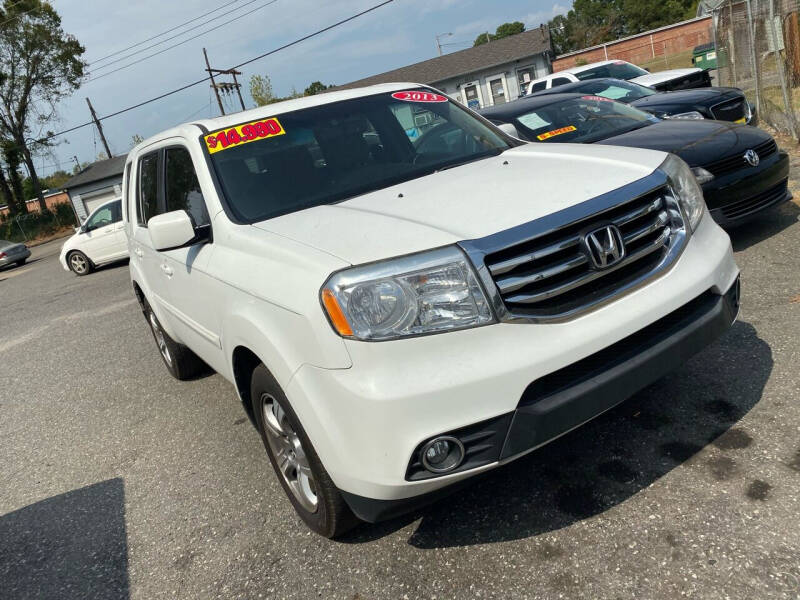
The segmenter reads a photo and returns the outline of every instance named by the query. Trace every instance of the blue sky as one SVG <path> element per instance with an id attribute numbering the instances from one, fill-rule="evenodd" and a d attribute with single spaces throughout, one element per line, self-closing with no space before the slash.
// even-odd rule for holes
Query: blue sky
<path id="1" fill-rule="evenodd" d="M 66 31 L 76 36 L 86 48 L 85 59 L 90 62 L 90 80 L 61 106 L 61 123 L 50 125 L 49 129 L 62 130 L 89 120 L 85 97 L 89 97 L 100 117 L 203 77 L 202 47 L 207 47 L 213 67 L 225 68 L 272 49 L 378 3 L 378 0 L 279 0 L 225 26 L 218 25 L 265 4 L 267 0 L 241 0 L 186 27 L 192 27 L 236 7 L 241 9 L 144 53 L 101 69 L 102 58 L 221 6 L 224 0 L 196 0 L 192 2 L 149 0 L 121 3 L 97 0 L 54 0 Z M 454 35 L 442 38 L 443 43 L 462 43 L 444 48 L 447 53 L 468 47 L 478 34 L 507 21 L 522 21 L 530 29 L 567 10 L 570 0 L 397 0 L 390 5 L 313 39 L 242 68 L 245 85 L 251 74 L 269 74 L 276 95 L 288 94 L 293 87 L 301 91 L 311 82 L 342 83 L 437 56 L 434 36 L 451 31 Z M 148 136 L 191 118 L 216 116 L 219 112 L 208 85 L 200 85 L 102 123 L 113 154 L 122 154 L 130 148 L 132 134 Z M 55 149 L 55 162 L 69 161 L 76 154 L 81 162 L 91 161 L 102 148 L 100 141 L 93 136 L 93 128 L 87 127 L 59 138 L 62 143 Z M 93 81 L 92 78 L 210 28 L 209 33 L 131 67 Z M 54 158 L 46 156 L 36 160 L 44 175 L 54 170 Z M 163 39 L 158 39 L 109 59 L 105 63 Z M 246 84 L 243 88 L 247 108 L 252 106 Z M 71 164 L 62 164 L 60 168 L 71 169 Z"/>

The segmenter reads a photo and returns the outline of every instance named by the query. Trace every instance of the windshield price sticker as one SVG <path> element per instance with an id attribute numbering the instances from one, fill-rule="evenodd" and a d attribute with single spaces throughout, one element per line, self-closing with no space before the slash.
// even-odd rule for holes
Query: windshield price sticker
<path id="1" fill-rule="evenodd" d="M 592 95 L 588 95 L 586 96 L 582 96 L 581 99 L 584 100 L 595 101 L 612 102 L 612 100 L 611 99 L 600 96 Z"/>
<path id="2" fill-rule="evenodd" d="M 210 133 L 204 139 L 210 154 L 251 142 L 285 134 L 284 129 L 276 118 L 269 118 L 264 120 L 247 123 L 230 128 Z"/>
<path id="3" fill-rule="evenodd" d="M 569 132 L 576 131 L 576 127 L 571 125 L 569 126 L 557 129 L 538 135 L 537 134 L 537 138 L 541 141 Z"/>
<path id="4" fill-rule="evenodd" d="M 437 103 L 447 102 L 448 98 L 442 95 L 428 92 L 410 91 L 399 91 L 391 94 L 391 97 L 397 100 L 408 102 Z"/>

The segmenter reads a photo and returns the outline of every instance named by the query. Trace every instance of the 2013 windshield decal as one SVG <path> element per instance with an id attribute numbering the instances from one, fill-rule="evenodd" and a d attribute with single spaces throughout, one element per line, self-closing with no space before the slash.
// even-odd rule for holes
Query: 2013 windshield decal
<path id="1" fill-rule="evenodd" d="M 408 91 L 400 91 L 391 94 L 391 97 L 397 100 L 408 102 L 437 103 L 447 102 L 448 98 L 442 95 L 430 92 Z"/>
<path id="2" fill-rule="evenodd" d="M 204 139 L 210 154 L 251 142 L 285 134 L 285 131 L 277 118 L 269 118 L 264 120 L 247 123 L 207 134 Z"/>

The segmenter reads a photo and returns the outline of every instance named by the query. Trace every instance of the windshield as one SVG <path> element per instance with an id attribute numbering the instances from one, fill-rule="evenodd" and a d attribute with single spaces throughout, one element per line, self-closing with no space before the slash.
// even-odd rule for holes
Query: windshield
<path id="1" fill-rule="evenodd" d="M 642 127 L 658 121 L 656 117 L 632 107 L 600 97 L 584 96 L 584 97 L 565 100 L 544 106 L 517 116 L 514 121 L 515 127 L 532 141 L 557 142 L 590 143 Z"/>
<path id="2" fill-rule="evenodd" d="M 202 136 L 231 210 L 240 220 L 251 223 L 318 205 L 329 204 L 425 175 L 445 168 L 499 154 L 513 144 L 502 135 L 444 96 L 420 88 L 347 100 L 282 114 Z"/>
<path id="3" fill-rule="evenodd" d="M 582 93 L 590 94 L 624 102 L 630 102 L 658 93 L 654 90 L 631 82 L 620 80 L 606 81 L 608 80 L 588 81 L 580 85 L 579 91 Z"/>
<path id="4" fill-rule="evenodd" d="M 647 71 L 629 63 L 622 61 L 601 65 L 584 70 L 573 74 L 580 80 L 584 80 L 602 78 L 613 78 L 627 80 L 645 75 L 649 75 Z"/>

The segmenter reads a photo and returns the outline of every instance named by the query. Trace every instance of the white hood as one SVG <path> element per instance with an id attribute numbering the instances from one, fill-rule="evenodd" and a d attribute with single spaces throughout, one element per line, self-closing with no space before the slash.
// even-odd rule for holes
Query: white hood
<path id="1" fill-rule="evenodd" d="M 499 156 L 446 170 L 354 198 L 338 204 L 320 206 L 256 223 L 255 227 L 284 236 L 334 255 L 351 264 L 358 264 L 433 248 L 463 240 L 483 237 L 541 217 L 582 202 L 647 176 L 660 165 L 666 155 L 660 152 L 632 148 L 562 144 L 528 144 L 507 151 Z"/>
<path id="2" fill-rule="evenodd" d="M 685 68 L 683 69 L 675 69 L 657 72 L 630 79 L 630 81 L 644 86 L 651 87 L 658 84 L 680 78 L 701 71 L 699 68 Z"/>

